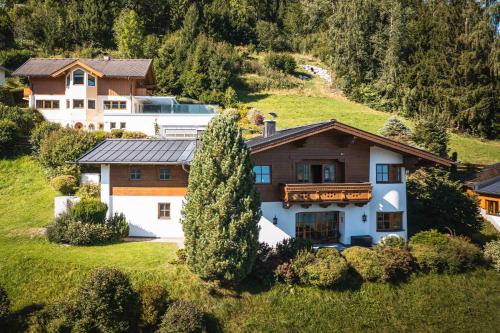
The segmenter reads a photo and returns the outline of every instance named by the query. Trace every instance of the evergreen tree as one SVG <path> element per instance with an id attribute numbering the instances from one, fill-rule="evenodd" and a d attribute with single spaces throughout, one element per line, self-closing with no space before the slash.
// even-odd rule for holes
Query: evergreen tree
<path id="1" fill-rule="evenodd" d="M 0 49 L 6 49 L 11 47 L 14 46 L 14 41 L 13 24 L 10 18 L 7 13 L 4 9 L 0 7 Z"/>
<path id="2" fill-rule="evenodd" d="M 448 153 L 448 148 L 449 136 L 446 130 L 445 126 L 441 125 L 443 124 L 435 118 L 425 118 L 417 121 L 412 138 L 414 142 L 426 149 L 432 152 L 437 154 L 442 157 L 447 157 Z"/>
<path id="3" fill-rule="evenodd" d="M 143 52 L 144 26 L 137 14 L 134 10 L 124 10 L 114 24 L 115 40 L 118 47 L 118 50 L 123 57 L 128 58 L 142 58 Z"/>
<path id="4" fill-rule="evenodd" d="M 386 122 L 384 126 L 380 132 L 382 135 L 398 141 L 406 141 L 410 138 L 411 134 L 411 130 L 397 117 L 391 116 Z"/>
<path id="5" fill-rule="evenodd" d="M 254 177 L 250 160 L 250 153 L 244 142 L 241 132 L 233 119 L 220 115 L 211 122 L 200 143 L 191 166 L 188 187 L 182 221 L 185 239 L 187 262 L 192 271 L 204 279 L 232 282 L 241 281 L 251 271 L 256 255 L 258 244 L 260 209 L 259 195 L 254 185 Z"/>

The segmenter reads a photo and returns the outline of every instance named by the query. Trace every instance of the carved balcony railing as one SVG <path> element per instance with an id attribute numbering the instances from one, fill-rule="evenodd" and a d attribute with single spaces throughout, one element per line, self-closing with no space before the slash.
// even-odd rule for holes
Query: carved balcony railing
<path id="1" fill-rule="evenodd" d="M 282 189 L 283 207 L 288 208 L 295 204 L 299 204 L 307 207 L 314 203 L 324 207 L 332 204 L 336 204 L 340 206 L 345 206 L 348 204 L 354 204 L 360 206 L 367 204 L 371 200 L 372 194 L 372 185 L 369 183 L 306 183 L 302 184 L 283 184 Z"/>

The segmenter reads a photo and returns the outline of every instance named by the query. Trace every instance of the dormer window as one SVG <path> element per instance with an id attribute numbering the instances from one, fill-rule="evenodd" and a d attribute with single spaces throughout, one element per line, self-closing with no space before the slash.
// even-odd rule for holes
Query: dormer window
<path id="1" fill-rule="evenodd" d="M 83 70 L 78 69 L 73 72 L 73 84 L 76 85 L 83 85 L 84 83 L 84 78 L 85 74 Z"/>
<path id="2" fill-rule="evenodd" d="M 96 83 L 95 78 L 95 77 L 89 74 L 88 77 L 87 81 L 87 85 L 91 87 L 94 87 Z"/>

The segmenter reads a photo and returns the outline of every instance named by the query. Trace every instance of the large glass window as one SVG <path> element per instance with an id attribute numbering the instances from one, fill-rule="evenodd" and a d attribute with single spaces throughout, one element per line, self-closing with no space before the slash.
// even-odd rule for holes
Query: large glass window
<path id="1" fill-rule="evenodd" d="M 158 219 L 170 219 L 170 203 L 158 203 Z"/>
<path id="2" fill-rule="evenodd" d="M 376 182 L 379 183 L 399 183 L 402 181 L 401 178 L 401 171 L 402 169 L 400 165 L 392 164 L 377 164 L 376 167 Z"/>
<path id="3" fill-rule="evenodd" d="M 488 215 L 499 215 L 500 217 L 499 205 L 497 201 L 487 200 L 485 200 L 486 206 L 486 211 Z"/>
<path id="4" fill-rule="evenodd" d="M 339 220 L 339 212 L 302 212 L 296 214 L 296 237 L 304 239 L 314 243 L 333 243 L 339 241 L 339 234 L 338 230 Z"/>
<path id="5" fill-rule="evenodd" d="M 310 168 L 308 164 L 306 163 L 299 163 L 298 165 L 297 163 L 296 173 L 296 177 L 298 182 L 302 182 L 306 183 L 310 182 Z"/>
<path id="6" fill-rule="evenodd" d="M 253 169 L 255 176 L 255 180 L 256 184 L 270 184 L 271 182 L 271 166 L 254 166 Z"/>
<path id="7" fill-rule="evenodd" d="M 60 108 L 60 104 L 59 100 L 36 100 L 36 108 L 41 109 L 58 109 Z"/>
<path id="8" fill-rule="evenodd" d="M 84 108 L 84 100 L 82 99 L 73 99 L 73 108 L 76 109 L 80 109 Z"/>
<path id="9" fill-rule="evenodd" d="M 122 109 L 126 109 L 126 101 L 104 101 L 104 109 L 107 110 L 113 110 L 111 109 L 117 110 Z"/>
<path id="10" fill-rule="evenodd" d="M 95 77 L 91 75 L 88 75 L 87 81 L 87 85 L 93 87 L 95 86 L 96 82 Z"/>
<path id="11" fill-rule="evenodd" d="M 84 83 L 84 78 L 85 74 L 83 70 L 78 69 L 73 72 L 73 84 L 76 85 L 83 85 Z"/>
<path id="12" fill-rule="evenodd" d="M 402 219 L 403 213 L 401 212 L 377 212 L 377 231 L 397 231 L 402 230 L 402 223 L 403 217 Z"/>
<path id="13" fill-rule="evenodd" d="M 131 168 L 130 171 L 130 180 L 140 180 L 141 178 L 141 169 L 139 168 Z"/>

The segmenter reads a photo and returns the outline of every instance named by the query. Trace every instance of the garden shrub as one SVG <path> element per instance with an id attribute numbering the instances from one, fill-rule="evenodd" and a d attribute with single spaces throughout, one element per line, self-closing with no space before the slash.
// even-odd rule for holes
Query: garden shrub
<path id="1" fill-rule="evenodd" d="M 277 266 L 274 272 L 274 275 L 277 281 L 284 282 L 288 284 L 290 284 L 298 282 L 298 278 L 292 265 L 290 262 L 286 262 Z"/>
<path id="2" fill-rule="evenodd" d="M 427 231 L 422 231 L 412 236 L 410 239 L 409 245 L 412 246 L 416 244 L 435 245 L 446 245 L 449 241 L 449 236 L 441 233 L 436 230 L 432 229 Z"/>
<path id="3" fill-rule="evenodd" d="M 364 281 L 382 281 L 384 273 L 384 264 L 382 259 L 379 255 L 379 253 L 371 249 L 357 246 L 353 246 L 346 249 L 342 253 L 345 258 L 350 266 L 359 274 Z"/>
<path id="4" fill-rule="evenodd" d="M 123 134 L 125 131 L 122 129 L 113 129 L 112 128 L 111 133 L 112 138 L 122 138 Z"/>
<path id="5" fill-rule="evenodd" d="M 188 301 L 175 301 L 170 307 L 163 317 L 160 327 L 157 333 L 200 333 L 205 331 L 204 313 L 193 303 Z"/>
<path id="6" fill-rule="evenodd" d="M 93 270 L 78 290 L 75 296 L 75 300 L 79 314 L 79 320 L 75 324 L 91 329 L 87 331 L 114 332 L 121 332 L 134 331 L 139 317 L 139 306 L 138 297 L 132 288 L 128 277 L 116 268 L 98 268 Z"/>
<path id="7" fill-rule="evenodd" d="M 33 152 L 37 153 L 43 140 L 51 133 L 61 129 L 61 125 L 53 122 L 44 121 L 37 124 L 31 133 L 29 141 L 31 145 Z"/>
<path id="8" fill-rule="evenodd" d="M 311 244 L 309 241 L 299 238 L 289 238 L 282 241 L 276 244 L 276 252 L 279 258 L 280 258 L 280 262 L 285 262 L 290 260 L 296 257 L 299 252 L 303 250 L 311 250 Z"/>
<path id="9" fill-rule="evenodd" d="M 399 247 L 383 246 L 385 247 L 377 247 L 376 251 L 381 260 L 382 264 L 383 273 L 382 278 L 383 281 L 396 282 L 402 281 L 407 279 L 414 269 L 414 259 L 409 251 L 405 248 Z"/>
<path id="10" fill-rule="evenodd" d="M 55 218 L 54 223 L 50 224 L 46 229 L 46 234 L 47 238 L 50 242 L 59 243 L 69 243 L 66 235 L 69 224 L 73 222 L 69 212 L 66 212 L 61 214 Z"/>
<path id="11" fill-rule="evenodd" d="M 63 301 L 55 303 L 49 304 L 44 307 L 29 318 L 28 327 L 27 331 L 31 333 L 48 332 L 71 332 L 78 320 L 78 312 L 75 303 Z M 74 329 L 75 332 L 84 332 L 87 330 L 80 330 Z"/>
<path id="12" fill-rule="evenodd" d="M 169 295 L 165 288 L 159 285 L 154 284 L 152 285 L 143 286 L 139 291 L 139 300 L 141 309 L 140 320 L 140 327 L 144 330 L 154 331 L 160 323 L 163 316 L 168 308 L 169 302 Z"/>
<path id="13" fill-rule="evenodd" d="M 315 261 L 315 255 L 311 251 L 307 250 L 301 250 L 297 252 L 295 257 L 290 261 L 291 267 L 296 278 L 297 282 L 301 282 L 305 281 L 307 272 L 306 271 L 306 267 L 311 264 Z"/>
<path id="14" fill-rule="evenodd" d="M 107 243 L 112 241 L 116 238 L 113 230 L 104 224 L 83 223 L 79 221 L 74 221 L 76 222 L 69 223 L 65 232 L 64 236 L 68 243 L 72 245 L 82 246 L 91 245 L 95 245 Z"/>
<path id="15" fill-rule="evenodd" d="M 147 135 L 144 133 L 136 131 L 124 131 L 121 138 L 124 139 L 140 139 L 147 138 Z"/>
<path id="16" fill-rule="evenodd" d="M 0 157 L 4 156 L 8 156 L 14 153 L 15 149 L 15 145 L 18 143 L 19 137 L 19 128 L 13 121 L 5 119 L 0 119 Z"/>
<path id="17" fill-rule="evenodd" d="M 14 105 L 14 99 L 12 93 L 5 87 L 0 85 L 0 104 L 4 104 L 5 105 L 10 106 Z"/>
<path id="18" fill-rule="evenodd" d="M 31 132 L 36 125 L 44 120 L 43 116 L 37 110 L 17 107 L 18 106 L 7 106 L 0 104 L 0 119 L 9 120 L 16 124 L 20 131 L 20 136 L 23 140 L 23 142 L 28 143 L 29 136 Z"/>
<path id="19" fill-rule="evenodd" d="M 54 190 L 61 192 L 61 194 L 66 195 L 71 195 L 75 193 L 75 189 L 77 188 L 78 184 L 77 180 L 74 176 L 70 175 L 62 175 L 53 178 L 50 183 Z"/>
<path id="20" fill-rule="evenodd" d="M 269 283 L 274 280 L 275 270 L 282 262 L 278 256 L 276 250 L 270 246 L 266 243 L 260 243 L 257 251 L 257 255 L 255 261 L 251 275 L 253 278 L 265 283 Z"/>
<path id="21" fill-rule="evenodd" d="M 411 252 L 415 259 L 419 269 L 426 272 L 444 272 L 446 265 L 446 259 L 442 252 L 444 245 L 439 246 L 435 245 L 425 244 L 415 244 L 411 246 Z"/>
<path id="22" fill-rule="evenodd" d="M 304 267 L 305 274 L 299 277 L 302 283 L 324 288 L 330 288 L 338 285 L 345 278 L 348 271 L 348 265 L 345 259 L 336 249 L 326 248 L 322 248 L 316 253 L 315 260 Z"/>
<path id="23" fill-rule="evenodd" d="M 495 240 L 487 243 L 484 247 L 484 256 L 487 261 L 491 264 L 493 268 L 500 272 L 500 240 Z"/>
<path id="24" fill-rule="evenodd" d="M 405 239 L 396 235 L 388 235 L 390 236 L 383 237 L 378 245 L 380 247 L 391 247 L 404 248 L 406 245 Z"/>
<path id="25" fill-rule="evenodd" d="M 71 207 L 71 214 L 74 220 L 86 223 L 102 224 L 105 220 L 108 207 L 106 204 L 97 199 L 83 199 Z"/>
<path id="26" fill-rule="evenodd" d="M 115 212 L 113 216 L 107 219 L 106 220 L 106 226 L 111 229 L 111 230 L 113 234 L 113 240 L 118 240 L 122 238 L 127 237 L 129 234 L 129 225 L 124 214 L 122 213 L 117 213 Z"/>
<path id="27" fill-rule="evenodd" d="M 476 244 L 471 243 L 469 239 L 463 236 L 450 237 L 448 244 L 444 248 L 443 253 L 446 259 L 446 266 L 445 271 L 449 273 L 456 273 L 472 269 L 480 263 L 482 258 L 482 254 L 480 249 Z"/>
<path id="28" fill-rule="evenodd" d="M 176 263 L 181 264 L 185 264 L 187 261 L 186 253 L 185 249 L 178 249 L 176 252 Z"/>
<path id="29" fill-rule="evenodd" d="M 0 324 L 4 323 L 6 320 L 10 312 L 10 301 L 8 296 L 5 290 L 1 285 L 0 288 Z"/>
<path id="30" fill-rule="evenodd" d="M 78 189 L 76 192 L 76 196 L 77 196 L 82 199 L 100 199 L 100 185 L 98 184 L 86 183 L 88 184 L 82 184 Z"/>

